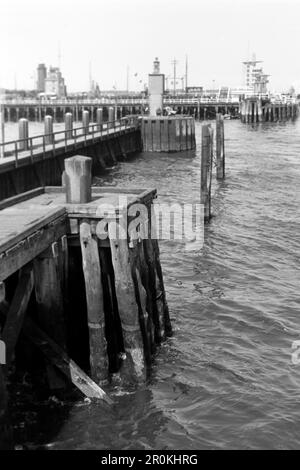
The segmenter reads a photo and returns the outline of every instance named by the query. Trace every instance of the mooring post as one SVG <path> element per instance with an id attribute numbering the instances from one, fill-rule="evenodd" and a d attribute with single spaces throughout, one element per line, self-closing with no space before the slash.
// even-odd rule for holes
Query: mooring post
<path id="1" fill-rule="evenodd" d="M 66 139 L 72 139 L 73 135 L 73 117 L 72 113 L 66 113 L 65 116 L 65 123 Z"/>
<path id="2" fill-rule="evenodd" d="M 257 121 L 257 107 L 258 105 L 256 100 L 252 105 L 253 107 L 253 122 L 256 123 Z"/>
<path id="3" fill-rule="evenodd" d="M 202 136 L 201 159 L 201 188 L 200 203 L 204 205 L 204 221 L 206 222 L 210 220 L 211 214 L 211 188 L 212 166 L 212 144 L 213 132 L 210 125 L 202 125 Z"/>
<path id="4" fill-rule="evenodd" d="M 87 203 L 91 201 L 91 178 L 92 158 L 78 155 L 77 156 L 71 157 L 64 160 L 65 164 L 65 174 L 64 178 L 66 189 L 66 202 L 72 204 Z"/>
<path id="5" fill-rule="evenodd" d="M 45 140 L 45 144 L 49 144 L 53 143 L 53 120 L 52 116 L 48 115 L 46 115 L 44 121 L 44 128 Z"/>
<path id="6" fill-rule="evenodd" d="M 125 355 L 121 369 L 121 373 L 125 381 L 133 382 L 145 379 L 146 372 L 146 368 L 143 345 L 143 341 L 139 319 L 139 309 L 137 304 L 135 288 L 132 276 L 132 273 L 127 235 L 120 223 L 114 221 L 108 224 L 108 230 L 111 250 L 112 262 L 114 270 L 116 295 L 118 303 L 118 309 L 123 332 Z"/>
<path id="7" fill-rule="evenodd" d="M 225 175 L 225 154 L 224 149 L 225 151 L 224 140 L 224 120 L 222 115 L 218 113 L 217 115 L 216 124 L 216 165 L 217 163 L 216 170 L 216 175 L 217 179 L 224 179 Z"/>
<path id="8" fill-rule="evenodd" d="M 28 139 L 29 135 L 28 120 L 24 118 L 21 118 L 19 121 L 19 140 L 25 139 L 27 139 L 20 142 L 19 143 L 19 150 L 28 150 Z"/>
<path id="9" fill-rule="evenodd" d="M 259 99 L 257 104 L 258 108 L 257 107 L 258 118 L 258 122 L 262 122 L 263 118 L 262 104 L 262 100 L 260 99 Z"/>
<path id="10" fill-rule="evenodd" d="M 96 112 L 96 120 L 99 127 L 99 131 L 102 131 L 103 119 L 103 108 L 98 108 Z"/>
<path id="11" fill-rule="evenodd" d="M 108 129 L 113 127 L 114 115 L 114 109 L 113 107 L 109 107 L 108 112 L 108 121 L 109 123 L 107 127 L 108 127 Z"/>
<path id="12" fill-rule="evenodd" d="M 89 132 L 89 112 L 88 110 L 84 110 L 82 113 L 82 127 L 84 128 L 83 131 L 86 134 L 90 133 Z"/>

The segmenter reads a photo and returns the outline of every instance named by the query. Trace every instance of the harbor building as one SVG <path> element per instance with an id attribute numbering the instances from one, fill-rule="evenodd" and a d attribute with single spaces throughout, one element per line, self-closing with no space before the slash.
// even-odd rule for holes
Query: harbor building
<path id="1" fill-rule="evenodd" d="M 54 96 L 57 98 L 63 98 L 67 96 L 67 92 L 66 88 L 65 81 L 59 68 L 60 67 L 54 67 L 50 66 L 48 70 L 45 64 L 39 64 L 37 71 L 37 89 L 38 93 L 43 94 L 46 96 Z"/>
<path id="2" fill-rule="evenodd" d="M 245 72 L 244 83 L 248 91 L 256 95 L 259 94 L 265 94 L 267 93 L 268 75 L 263 72 L 263 68 L 260 65 L 263 61 L 256 59 L 256 55 L 254 53 L 251 60 L 244 61 L 243 64 L 245 67 Z"/>
<path id="3" fill-rule="evenodd" d="M 48 72 L 47 77 L 45 80 L 45 91 L 46 95 L 56 95 L 56 97 L 61 98 L 66 97 L 67 91 L 66 93 L 66 88 L 65 81 L 59 68 L 57 67 L 50 67 Z"/>
<path id="4" fill-rule="evenodd" d="M 45 91 L 45 82 L 47 75 L 47 69 L 44 63 L 38 65 L 37 74 L 37 91 L 40 93 L 44 93 Z"/>

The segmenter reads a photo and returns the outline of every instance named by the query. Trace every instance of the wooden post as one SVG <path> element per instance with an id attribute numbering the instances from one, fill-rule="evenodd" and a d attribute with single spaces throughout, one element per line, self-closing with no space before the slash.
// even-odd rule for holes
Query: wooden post
<path id="1" fill-rule="evenodd" d="M 35 292 L 38 309 L 38 323 L 42 330 L 52 338 L 62 349 L 66 350 L 66 334 L 64 312 L 64 304 L 61 280 L 59 275 L 58 250 L 56 241 L 51 247 L 34 260 L 34 272 Z M 53 368 L 48 366 L 47 369 L 48 378 L 50 387 L 54 389 L 64 387 L 64 383 Z"/>
<path id="2" fill-rule="evenodd" d="M 72 139 L 73 135 L 73 118 L 72 113 L 66 113 L 64 117 L 65 117 L 65 131 L 67 131 L 66 134 L 66 139 Z"/>
<path id="3" fill-rule="evenodd" d="M 66 196 L 66 202 L 72 204 L 87 203 L 91 201 L 91 176 L 92 158 L 83 156 L 76 155 L 78 156 L 71 157 L 64 160 L 65 164 L 65 174 Z"/>
<path id="4" fill-rule="evenodd" d="M 202 125 L 202 137 L 201 160 L 201 190 L 200 203 L 204 205 L 204 219 L 206 222 L 210 220 L 211 214 L 211 188 L 212 166 L 212 140 L 213 132 L 210 125 Z"/>
<path id="5" fill-rule="evenodd" d="M 10 364 L 13 358 L 14 352 L 23 323 L 29 300 L 34 287 L 33 266 L 30 264 L 21 270 L 18 284 L 11 303 L 8 310 L 7 316 L 3 330 L 3 339 L 6 346 L 6 364 Z"/>
<path id="6" fill-rule="evenodd" d="M 257 107 L 258 117 L 258 122 L 262 122 L 263 118 L 262 105 L 262 101 L 263 100 L 259 99 L 257 105 L 258 109 Z"/>
<path id="7" fill-rule="evenodd" d="M 8 400 L 6 387 L 5 380 L 5 374 L 3 373 L 3 369 L 4 365 L 0 364 L 0 450 L 10 450 L 13 448 L 12 433 L 11 426 L 10 428 L 7 409 L 7 404 Z M 1 340 L 1 333 L 0 338 Z"/>
<path id="8" fill-rule="evenodd" d="M 167 336 L 172 336 L 172 328 L 170 319 L 168 306 L 166 298 L 162 270 L 160 260 L 160 253 L 158 241 L 158 237 L 155 220 L 155 214 L 152 206 L 148 207 L 148 239 L 144 239 L 145 257 L 149 267 L 150 278 L 152 281 L 152 286 L 156 307 L 155 325 L 156 327 L 156 337 L 159 343 L 162 340 Z"/>
<path id="9" fill-rule="evenodd" d="M 97 238 L 93 237 L 91 233 L 91 226 L 87 219 L 80 222 L 80 240 L 82 256 L 83 270 L 85 281 L 85 285 L 87 306 L 90 352 L 90 358 L 91 376 L 96 383 L 101 383 L 107 379 L 108 371 L 107 344 L 105 334 L 105 321 L 104 312 L 103 291 L 101 279 L 101 271 L 98 244 Z"/>
<path id="10" fill-rule="evenodd" d="M 46 115 L 44 121 L 44 128 L 45 140 L 45 144 L 49 144 L 53 143 L 53 120 L 52 116 L 48 115 Z"/>
<path id="11" fill-rule="evenodd" d="M 82 127 L 84 128 L 83 131 L 86 134 L 90 133 L 89 132 L 89 112 L 88 110 L 84 110 L 82 114 Z"/>
<path id="12" fill-rule="evenodd" d="M 19 120 L 19 139 L 28 139 L 29 135 L 28 126 L 28 120 L 24 118 L 23 118 Z M 28 140 L 23 140 L 23 141 L 19 143 L 19 150 L 28 150 Z"/>
<path id="13" fill-rule="evenodd" d="M 253 108 L 253 122 L 256 123 L 257 121 L 257 101 L 256 101 L 252 104 Z"/>
<path id="14" fill-rule="evenodd" d="M 221 114 L 217 113 L 216 126 L 216 165 L 217 163 L 216 171 L 216 175 L 217 179 L 224 179 L 225 175 L 225 164 L 224 141 L 224 120 Z"/>
<path id="15" fill-rule="evenodd" d="M 241 100 L 240 107 L 240 114 L 241 122 L 244 123 L 246 122 L 245 114 L 246 112 L 246 104 L 244 100 L 242 102 Z"/>
<path id="16" fill-rule="evenodd" d="M 103 121 L 103 108 L 98 108 L 96 112 L 96 117 L 97 123 L 99 127 L 99 131 L 103 130 L 102 129 Z"/>
<path id="17" fill-rule="evenodd" d="M 126 354 L 121 369 L 121 373 L 126 381 L 139 381 L 145 379 L 146 371 L 145 360 L 143 346 L 143 340 L 139 320 L 139 311 L 136 299 L 135 289 L 132 277 L 129 250 L 127 237 L 120 235 L 122 229 L 119 223 L 115 222 L 110 222 L 108 226 L 110 245 L 115 277 L 115 284 L 118 307 L 123 333 L 125 352 Z"/>
<path id="18" fill-rule="evenodd" d="M 113 123 L 114 119 L 114 109 L 113 107 L 109 107 L 108 114 L 108 120 L 109 124 L 108 125 L 108 129 L 113 127 L 112 121 Z"/>

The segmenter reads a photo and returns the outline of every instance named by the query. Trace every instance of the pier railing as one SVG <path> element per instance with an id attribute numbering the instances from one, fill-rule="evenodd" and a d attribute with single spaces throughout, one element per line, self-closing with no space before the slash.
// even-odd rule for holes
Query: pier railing
<path id="1" fill-rule="evenodd" d="M 140 124 L 137 116 L 129 116 L 120 119 L 101 123 L 93 123 L 86 126 L 76 127 L 53 132 L 49 134 L 43 134 L 16 140 L 0 143 L 0 164 L 13 159 L 17 168 L 19 159 L 30 156 L 33 161 L 34 154 L 41 153 L 44 159 L 46 152 L 52 152 L 55 156 L 55 151 L 64 147 L 66 151 L 69 144 L 73 144 L 75 150 L 79 146 L 85 146 L 89 144 L 94 143 L 96 139 L 100 139 L 105 136 L 121 131 L 125 131 L 134 127 L 138 128 Z"/>

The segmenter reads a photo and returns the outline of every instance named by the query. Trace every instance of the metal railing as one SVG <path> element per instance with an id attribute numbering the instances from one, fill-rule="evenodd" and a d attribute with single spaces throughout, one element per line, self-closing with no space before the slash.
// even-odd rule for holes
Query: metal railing
<path id="1" fill-rule="evenodd" d="M 76 107 L 74 106 L 82 107 L 107 105 L 112 106 L 120 106 L 131 105 L 144 106 L 148 105 L 149 100 L 146 98 L 119 98 L 101 98 L 93 100 L 84 100 L 80 101 L 70 100 L 31 100 L 25 99 L 21 101 L 17 100 L 11 100 L 3 103 L 4 106 L 34 106 L 49 107 L 53 106 L 58 107 Z M 164 96 L 163 100 L 164 104 L 198 104 L 231 103 L 235 104 L 239 102 L 239 97 L 229 97 L 224 98 L 220 97 L 195 97 L 177 98 Z"/>
<path id="2" fill-rule="evenodd" d="M 78 100 L 66 99 L 59 99 L 55 100 L 47 99 L 36 100 L 25 98 L 21 100 L 11 99 L 12 100 L 7 99 L 2 103 L 6 106 L 18 106 L 16 105 L 25 106 L 59 106 L 63 107 L 72 106 L 77 106 L 82 107 L 87 106 L 110 105 L 112 106 L 117 105 L 141 105 L 147 103 L 147 99 L 143 98 L 125 98 L 119 97 L 107 98 L 103 98 L 91 99 Z"/>
<path id="3" fill-rule="evenodd" d="M 234 104 L 238 105 L 239 103 L 239 98 L 202 98 L 204 97 L 198 98 L 168 98 L 164 97 L 164 101 L 163 99 L 164 104 L 173 104 L 177 105 L 182 104 L 192 104 L 196 105 L 209 104 L 215 105 L 213 104 Z"/>
<path id="4" fill-rule="evenodd" d="M 66 149 L 71 146 L 75 150 L 80 146 L 85 146 L 98 140 L 105 136 L 130 129 L 139 127 L 140 123 L 138 117 L 134 116 L 129 116 L 117 120 L 105 122 L 101 124 L 95 123 L 89 124 L 89 126 L 75 127 L 72 129 L 66 129 L 48 134 L 43 134 L 17 140 L 0 143 L 0 164 L 10 161 L 15 161 L 15 167 L 18 167 L 20 159 L 30 157 L 31 161 L 34 161 L 35 156 L 42 154 L 42 158 L 45 158 L 46 153 L 51 152 L 54 157 L 57 149 Z"/>

